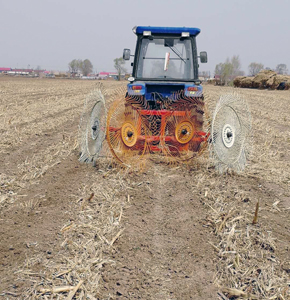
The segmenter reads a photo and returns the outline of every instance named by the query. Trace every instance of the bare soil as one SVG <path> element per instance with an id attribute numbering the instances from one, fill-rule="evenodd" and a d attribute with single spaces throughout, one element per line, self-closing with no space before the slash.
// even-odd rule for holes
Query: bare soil
<path id="1" fill-rule="evenodd" d="M 246 171 L 241 174 L 228 173 L 221 175 L 216 172 L 213 164 L 208 158 L 208 152 L 191 164 L 174 166 L 150 163 L 143 172 L 121 169 L 112 164 L 110 159 L 102 157 L 97 168 L 78 162 L 78 145 L 77 140 L 78 126 L 84 99 L 97 86 L 95 81 L 14 78 L 0 77 L 0 238 L 0 299 L 65 299 L 70 292 L 70 287 L 80 285 L 73 295 L 74 299 L 234 299 L 229 288 L 243 291 L 248 299 L 289 299 L 290 269 L 290 171 L 290 91 L 278 91 L 234 89 L 247 99 L 252 113 L 254 142 L 253 153 Z M 220 94 L 233 91 L 228 88 L 205 86 L 208 104 L 212 110 Z M 125 84 L 116 82 L 103 82 L 109 92 Z M 258 224 L 252 225 L 256 205 L 259 200 Z M 63 287 L 62 291 L 52 290 L 57 287 Z"/>

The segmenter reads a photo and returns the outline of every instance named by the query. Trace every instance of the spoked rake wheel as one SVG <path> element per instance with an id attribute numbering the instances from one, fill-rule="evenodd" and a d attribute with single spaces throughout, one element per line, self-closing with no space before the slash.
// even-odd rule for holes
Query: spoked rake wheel
<path id="1" fill-rule="evenodd" d="M 245 168 L 247 157 L 250 152 L 251 140 L 251 116 L 245 99 L 235 94 L 229 94 L 221 97 L 217 104 L 213 117 L 211 130 L 212 142 L 211 152 L 217 169 L 221 172 L 223 172 L 228 169 L 231 169 L 238 172 L 243 170 Z"/>
<path id="2" fill-rule="evenodd" d="M 164 136 L 162 140 L 162 145 L 163 151 L 173 162 L 176 161 L 184 162 L 188 161 L 194 157 L 196 157 L 201 146 L 201 143 L 206 141 L 205 133 L 202 132 L 202 121 L 199 120 L 195 109 L 190 110 L 180 111 L 173 111 L 171 115 L 168 116 L 165 127 Z"/>
<path id="3" fill-rule="evenodd" d="M 105 116 L 105 112 L 106 114 L 105 108 L 103 102 L 100 101 L 95 104 L 93 108 L 89 119 L 88 120 L 86 134 L 87 135 L 86 142 L 87 150 L 88 152 L 91 156 L 98 155 L 100 151 L 102 144 L 102 143 L 105 138 L 105 123 L 106 125 Z"/>
<path id="4" fill-rule="evenodd" d="M 86 162 L 95 164 L 97 159 L 99 156 L 106 133 L 106 116 L 107 114 L 105 105 L 105 101 L 101 89 L 97 89 L 88 95 L 85 101 L 84 110 L 81 118 L 79 130 L 79 139 L 81 151 L 79 161 Z"/>
<path id="5" fill-rule="evenodd" d="M 128 166 L 136 166 L 143 162 L 144 155 L 146 147 L 145 139 L 140 136 L 144 136 L 144 131 L 145 129 L 143 124 L 142 119 L 137 109 L 133 108 L 133 106 L 127 103 L 126 103 L 125 99 L 122 98 L 115 101 L 112 105 L 109 111 L 107 119 L 107 141 L 110 149 L 115 158 L 121 163 Z"/>

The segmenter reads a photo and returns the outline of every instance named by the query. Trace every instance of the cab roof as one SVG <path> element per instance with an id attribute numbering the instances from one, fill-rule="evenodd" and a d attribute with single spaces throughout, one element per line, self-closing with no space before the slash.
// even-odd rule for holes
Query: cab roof
<path id="1" fill-rule="evenodd" d="M 133 28 L 133 32 L 137 35 L 143 35 L 144 31 L 150 31 L 152 35 L 153 34 L 157 34 L 176 35 L 180 35 L 184 32 L 189 32 L 190 36 L 197 36 L 200 32 L 201 31 L 199 28 L 181 27 L 164 27 L 146 26 L 137 26 Z"/>

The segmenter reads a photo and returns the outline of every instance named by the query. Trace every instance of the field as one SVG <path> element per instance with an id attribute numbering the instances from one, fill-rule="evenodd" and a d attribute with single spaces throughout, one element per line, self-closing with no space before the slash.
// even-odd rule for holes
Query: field
<path id="1" fill-rule="evenodd" d="M 103 157 L 97 168 L 78 162 L 78 126 L 85 98 L 96 86 L 96 81 L 33 79 L 0 77 L 0 239 L 0 299 L 224 299 L 290 299 L 290 91 L 277 91 L 242 89 L 234 89 L 248 100 L 253 119 L 253 151 L 246 169 L 242 174 L 229 173 L 221 175 L 215 170 L 207 152 L 191 164 L 171 166 L 164 164 L 151 163 L 142 171 L 118 168 L 109 158 Z M 212 111 L 219 95 L 234 91 L 226 87 L 205 86 L 206 101 Z M 105 81 L 104 85 L 109 94 L 124 83 Z M 257 223 L 252 225 L 258 202 Z"/>

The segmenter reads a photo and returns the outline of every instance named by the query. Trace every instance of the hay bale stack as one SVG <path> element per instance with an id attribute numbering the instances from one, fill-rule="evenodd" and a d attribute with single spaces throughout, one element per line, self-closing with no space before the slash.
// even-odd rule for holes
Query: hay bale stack
<path id="1" fill-rule="evenodd" d="M 243 88 L 249 88 L 270 89 L 286 90 L 290 89 L 290 75 L 280 75 L 275 72 L 271 70 L 261 70 L 255 77 L 237 76 L 233 81 L 234 87 Z"/>
<path id="2" fill-rule="evenodd" d="M 243 88 L 252 88 L 253 86 L 253 77 L 245 77 L 245 78 L 241 80 L 240 87 Z"/>
<path id="3" fill-rule="evenodd" d="M 290 89 L 290 76 L 288 75 L 279 75 L 279 74 L 277 75 L 272 77 L 268 80 L 266 84 L 268 88 L 273 89 L 277 89 L 280 85 L 281 83 L 285 83 L 283 84 L 284 88 L 282 89 Z"/>
<path id="4" fill-rule="evenodd" d="M 237 76 L 233 81 L 234 87 L 241 87 L 241 83 L 244 78 L 248 78 L 245 76 Z"/>
<path id="5" fill-rule="evenodd" d="M 266 83 L 266 86 L 271 89 L 275 89 L 275 80 L 276 76 L 272 76 Z"/>
<path id="6" fill-rule="evenodd" d="M 271 79 L 272 77 L 277 75 L 274 71 L 270 70 L 262 70 L 255 76 L 252 82 L 252 87 L 255 88 L 261 88 L 259 89 L 267 88 L 267 81 Z"/>

